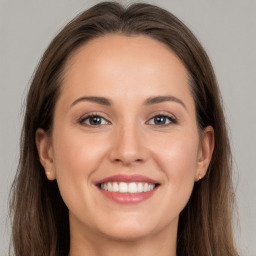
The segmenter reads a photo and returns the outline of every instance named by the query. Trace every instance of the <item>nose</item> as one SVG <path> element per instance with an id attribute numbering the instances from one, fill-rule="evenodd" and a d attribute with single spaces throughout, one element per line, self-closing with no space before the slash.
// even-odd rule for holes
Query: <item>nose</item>
<path id="1" fill-rule="evenodd" d="M 110 160 L 116 163 L 120 163 L 125 166 L 127 166 L 144 162 L 146 159 L 148 154 L 144 139 L 143 132 L 141 128 L 134 126 L 136 125 L 129 124 L 125 125 L 122 125 L 114 132 L 113 137 L 114 137 L 112 147 L 110 153 Z"/>

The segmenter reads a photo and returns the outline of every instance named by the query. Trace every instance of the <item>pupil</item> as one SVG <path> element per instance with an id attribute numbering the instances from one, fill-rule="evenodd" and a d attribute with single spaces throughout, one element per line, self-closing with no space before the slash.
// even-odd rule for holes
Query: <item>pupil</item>
<path id="1" fill-rule="evenodd" d="M 97 125 L 101 124 L 101 117 L 96 117 L 98 116 L 94 117 L 91 117 L 89 121 L 91 125 Z"/>
<path id="2" fill-rule="evenodd" d="M 157 116 L 159 117 L 155 117 L 155 123 L 158 124 L 165 124 L 166 122 L 166 117 L 162 116 Z"/>

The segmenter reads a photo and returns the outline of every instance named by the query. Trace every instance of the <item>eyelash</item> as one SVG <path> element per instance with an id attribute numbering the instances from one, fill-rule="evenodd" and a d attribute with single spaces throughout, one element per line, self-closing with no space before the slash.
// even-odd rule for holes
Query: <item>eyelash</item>
<path id="1" fill-rule="evenodd" d="M 101 115 L 96 113 L 91 113 L 93 114 L 89 114 L 81 118 L 79 121 L 80 124 L 83 124 L 87 126 L 94 127 L 92 126 L 96 127 L 99 127 L 101 125 L 107 125 L 111 123 L 105 119 L 107 118 L 102 117 Z M 106 121 L 106 124 L 94 124 L 88 123 L 90 124 L 85 123 L 87 119 L 90 123 L 90 118 L 100 118 L 102 121 L 102 119 Z"/>
<path id="2" fill-rule="evenodd" d="M 157 114 L 152 116 L 147 123 L 151 125 L 162 126 L 168 126 L 173 124 L 177 124 L 177 119 L 172 115 L 164 113 L 159 113 Z M 166 118 L 169 122 L 166 124 L 158 124 L 160 125 L 154 124 L 150 124 L 150 120 L 155 119 L 156 122 L 156 118 L 164 118 L 166 121 Z"/>
<path id="3" fill-rule="evenodd" d="M 97 128 L 98 127 L 102 125 L 107 125 L 111 124 L 110 123 L 107 119 L 103 117 L 100 114 L 94 113 L 87 115 L 79 119 L 79 123 L 83 125 L 84 125 Z M 177 119 L 172 115 L 164 113 L 158 113 L 150 118 L 146 123 L 150 125 L 161 126 L 168 126 L 172 124 L 177 124 Z M 155 119 L 156 122 L 156 118 L 164 118 L 164 120 L 168 120 L 168 123 L 166 124 L 151 124 L 150 121 Z M 105 120 L 105 123 L 103 124 L 102 123 L 98 124 L 93 124 L 90 122 L 90 118 L 98 118 L 102 120 Z M 90 123 L 86 123 L 87 119 L 89 122 Z M 95 120 L 96 122 L 98 121 L 96 120 Z"/>

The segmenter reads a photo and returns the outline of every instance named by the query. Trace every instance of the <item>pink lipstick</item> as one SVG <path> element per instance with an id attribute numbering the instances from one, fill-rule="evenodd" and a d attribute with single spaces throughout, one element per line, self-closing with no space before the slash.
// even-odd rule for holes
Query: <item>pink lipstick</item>
<path id="1" fill-rule="evenodd" d="M 160 184 L 157 181 L 142 175 L 115 175 L 103 179 L 97 182 L 96 184 L 99 189 L 103 195 L 112 200 L 118 203 L 125 204 L 132 204 L 141 202 L 153 196 Z"/>

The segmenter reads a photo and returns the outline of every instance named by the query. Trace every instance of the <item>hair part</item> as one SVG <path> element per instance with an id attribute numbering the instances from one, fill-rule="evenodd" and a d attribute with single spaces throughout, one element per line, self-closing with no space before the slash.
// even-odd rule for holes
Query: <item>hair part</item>
<path id="1" fill-rule="evenodd" d="M 20 159 L 16 177 L 12 187 L 12 194 L 11 209 L 13 217 L 12 237 L 15 256 L 53 256 L 68 255 L 69 249 L 69 223 L 68 210 L 61 197 L 56 181 L 51 182 L 47 180 L 42 166 L 39 159 L 35 142 L 35 133 L 39 127 L 51 133 L 54 116 L 55 105 L 61 92 L 61 86 L 67 62 L 78 48 L 95 38 L 111 34 L 120 34 L 128 36 L 141 35 L 147 36 L 165 44 L 180 58 L 189 73 L 191 90 L 195 102 L 198 126 L 202 130 L 209 125 L 215 129 L 215 147 L 210 165 L 205 178 L 195 184 L 190 200 L 180 215 L 178 231 L 177 256 L 211 256 L 215 255 L 238 256 L 234 244 L 232 226 L 232 214 L 234 202 L 234 196 L 231 173 L 232 165 L 230 148 L 221 99 L 216 79 L 209 58 L 198 41 L 189 29 L 177 18 L 167 11 L 152 5 L 141 3 L 134 4 L 126 8 L 116 2 L 104 2 L 94 6 L 76 17 L 55 37 L 44 54 L 37 68 L 27 97 L 26 108 L 20 143 Z"/>

